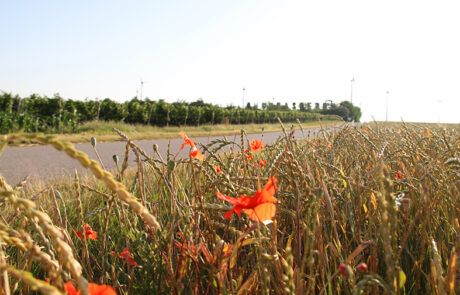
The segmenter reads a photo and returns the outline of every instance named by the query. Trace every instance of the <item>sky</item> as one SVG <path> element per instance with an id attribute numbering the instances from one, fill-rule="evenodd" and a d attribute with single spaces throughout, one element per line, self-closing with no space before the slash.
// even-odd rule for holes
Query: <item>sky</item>
<path id="1" fill-rule="evenodd" d="M 57 92 L 64 98 L 81 99 L 110 98 L 120 102 L 131 99 L 139 93 L 143 81 L 142 96 L 155 100 L 163 99 L 169 102 L 202 100 L 221 105 L 241 105 L 243 101 L 260 105 L 267 101 L 286 103 L 340 101 L 353 99 L 353 103 L 363 109 L 363 121 L 383 120 L 399 121 L 460 123 L 460 74 L 459 1 L 411 1 L 407 0 L 361 1 L 221 0 L 169 1 L 104 1 L 0 0 L 0 34 L 2 42 L 0 49 L 0 90 L 26 96 L 35 93 L 50 96 Z"/>

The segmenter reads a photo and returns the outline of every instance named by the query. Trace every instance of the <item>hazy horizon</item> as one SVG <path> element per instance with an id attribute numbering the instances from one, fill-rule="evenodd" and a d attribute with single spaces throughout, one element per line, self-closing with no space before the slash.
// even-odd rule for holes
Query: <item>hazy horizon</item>
<path id="1" fill-rule="evenodd" d="M 0 8 L 4 13 L 0 23 L 0 30 L 4 43 L 0 51 L 0 90 L 26 96 L 35 93 L 50 96 L 57 92 L 64 98 L 80 99 L 109 98 L 120 101 L 132 99 L 140 89 L 140 80 L 144 81 L 142 96 L 155 100 L 164 99 L 169 102 L 180 100 L 190 102 L 201 98 L 206 102 L 222 105 L 242 105 L 243 86 L 245 90 L 245 103 L 279 102 L 283 103 L 317 102 L 350 100 L 350 81 L 354 76 L 353 103 L 362 108 L 363 120 L 385 120 L 386 94 L 388 90 L 388 120 L 393 121 L 435 122 L 460 123 L 458 112 L 460 108 L 460 42 L 456 37 L 460 22 L 457 16 L 460 4 L 454 1 L 429 2 L 425 1 L 326 1 L 316 2 L 294 1 L 167 1 L 82 1 L 71 3 L 56 1 L 37 2 L 21 1 L 0 3 Z"/>

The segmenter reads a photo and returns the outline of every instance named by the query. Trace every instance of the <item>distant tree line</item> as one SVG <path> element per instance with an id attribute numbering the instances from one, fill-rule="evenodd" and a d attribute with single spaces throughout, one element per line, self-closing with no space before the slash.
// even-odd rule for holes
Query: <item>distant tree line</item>
<path id="1" fill-rule="evenodd" d="M 330 100 L 326 100 L 320 108 L 320 103 L 315 103 L 313 108 L 311 102 L 300 102 L 297 107 L 297 103 L 292 103 L 292 107 L 290 109 L 287 103 L 282 104 L 279 102 L 275 103 L 267 102 L 262 103 L 262 110 L 275 111 L 296 111 L 313 113 L 317 113 L 325 115 L 336 115 L 340 117 L 346 121 L 352 121 L 359 122 L 362 114 L 360 108 L 355 106 L 349 101 L 344 101 L 338 104 L 335 103 Z M 258 105 L 251 106 L 250 102 L 246 106 L 246 109 L 258 110 Z"/>
<path id="2" fill-rule="evenodd" d="M 103 100 L 80 100 L 64 99 L 57 94 L 52 97 L 41 96 L 34 94 L 27 97 L 22 97 L 3 92 L 0 95 L 0 133 L 4 134 L 21 130 L 25 132 L 42 132 L 51 133 L 78 132 L 80 123 L 88 121 L 100 120 L 109 121 L 122 121 L 128 123 L 161 126 L 182 126 L 223 123 L 229 124 L 266 123 L 277 123 L 277 116 L 284 122 L 306 121 L 323 120 L 352 120 L 359 121 L 361 114 L 360 109 L 347 102 L 343 102 L 338 105 L 331 102 L 325 105 L 320 109 L 318 104 L 312 109 L 310 103 L 300 103 L 297 110 L 295 103 L 291 109 L 285 104 L 262 103 L 262 110 L 256 105 L 252 106 L 248 104 L 244 109 L 232 106 L 222 107 L 207 103 L 200 99 L 192 103 L 181 102 L 167 103 L 162 99 L 155 101 L 148 99 L 140 100 L 136 97 L 124 103 L 120 103 L 107 98 Z"/>

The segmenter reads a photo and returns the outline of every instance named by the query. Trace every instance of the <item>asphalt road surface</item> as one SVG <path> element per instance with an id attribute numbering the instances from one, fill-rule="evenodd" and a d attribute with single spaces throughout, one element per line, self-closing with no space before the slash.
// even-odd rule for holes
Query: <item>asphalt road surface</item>
<path id="1" fill-rule="evenodd" d="M 48 181 L 66 175 L 73 175 L 75 168 L 81 174 L 89 173 L 89 171 L 81 166 L 77 161 L 71 158 L 64 153 L 56 150 L 50 146 L 34 145 L 36 146 L 7 147 L 0 156 L 0 173 L 7 180 L 10 185 L 15 185 L 27 176 L 31 177 L 29 182 L 33 182 L 39 179 L 44 181 Z M 154 152 L 153 145 L 157 143 L 159 152 L 165 160 L 169 143 L 171 154 L 180 158 L 186 157 L 189 150 L 188 146 L 181 152 L 180 147 L 183 142 L 183 139 L 161 139 L 159 140 L 147 140 L 133 141 L 139 146 L 149 155 L 153 156 Z M 119 142 L 105 142 L 97 143 L 97 150 L 106 169 L 110 171 L 115 170 L 115 164 L 113 160 L 113 155 L 118 155 L 120 162 L 123 161 L 126 143 L 121 141 Z M 255 134 L 248 135 L 249 140 L 256 138 L 261 139 L 266 144 L 274 143 L 279 136 L 281 136 L 281 132 L 271 132 L 273 133 Z M 84 143 L 82 144 L 75 144 L 76 149 L 86 153 L 91 159 L 98 160 L 91 143 Z M 321 130 L 317 129 L 306 129 L 303 133 L 297 129 L 295 133 L 295 138 L 316 136 Z M 207 137 L 191 138 L 197 143 L 206 144 L 218 138 L 224 138 L 221 136 L 215 136 L 211 137 Z M 240 135 L 227 136 L 228 141 L 240 142 Z M 135 166 L 135 155 L 131 152 L 129 157 L 131 166 Z M 328 130 L 342 127 L 329 127 Z"/>

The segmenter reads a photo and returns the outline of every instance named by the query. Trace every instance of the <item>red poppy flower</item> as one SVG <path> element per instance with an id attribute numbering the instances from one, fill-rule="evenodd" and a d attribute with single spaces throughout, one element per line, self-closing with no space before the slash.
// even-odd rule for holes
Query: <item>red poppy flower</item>
<path id="1" fill-rule="evenodd" d="M 252 196 L 245 196 L 241 195 L 239 198 L 235 198 L 228 196 L 226 196 L 219 192 L 217 192 L 217 197 L 235 206 L 225 214 L 225 218 L 229 219 L 234 211 L 239 216 L 241 216 L 241 212 L 244 208 L 244 213 L 248 215 L 251 220 L 264 222 L 270 220 L 275 216 L 276 211 L 276 207 L 274 204 L 278 200 L 272 196 L 276 193 L 278 180 L 274 177 L 271 177 L 261 191 L 260 189 Z"/>
<path id="2" fill-rule="evenodd" d="M 128 265 L 134 266 L 138 266 L 137 262 L 133 259 L 132 255 L 129 250 L 129 246 L 127 246 L 127 247 L 123 249 L 123 251 L 118 254 L 119 259 L 120 258 L 125 259 Z"/>
<path id="3" fill-rule="evenodd" d="M 190 152 L 189 156 L 197 159 L 200 161 L 203 161 L 204 160 L 204 156 L 203 155 L 199 149 L 195 147 L 192 147 L 191 154 Z"/>
<path id="4" fill-rule="evenodd" d="M 104 285 L 100 285 L 93 283 L 89 283 L 88 287 L 90 295 L 116 295 L 116 293 L 112 286 Z M 67 294 L 72 295 L 80 295 L 82 291 L 78 290 L 78 292 L 72 282 L 68 281 L 65 285 L 65 290 Z"/>
<path id="5" fill-rule="evenodd" d="M 85 235 L 87 239 L 89 239 L 96 240 L 98 237 L 97 232 L 92 230 L 91 226 L 86 223 L 85 224 Z M 83 240 L 84 239 L 83 235 L 81 231 L 75 231 L 76 235 L 81 239 Z"/>
<path id="6" fill-rule="evenodd" d="M 398 179 L 401 180 L 402 178 L 402 174 L 399 170 L 398 172 Z"/>
<path id="7" fill-rule="evenodd" d="M 191 149 L 189 156 L 197 159 L 201 161 L 205 160 L 204 159 L 204 157 L 200 150 L 196 147 L 195 142 L 188 138 L 188 137 L 184 132 L 180 132 L 180 134 L 185 142 L 182 144 L 181 149 L 182 150 L 186 145 L 190 145 Z"/>
<path id="8" fill-rule="evenodd" d="M 261 140 L 255 139 L 250 143 L 250 150 L 253 151 L 262 151 L 264 148 L 264 144 Z"/>
<path id="9" fill-rule="evenodd" d="M 258 164 L 255 162 L 254 163 L 260 167 L 262 167 L 266 165 L 267 161 L 265 160 L 262 161 L 261 159 Z"/>
<path id="10" fill-rule="evenodd" d="M 215 166 L 213 167 L 214 169 L 217 173 L 221 173 L 223 171 L 219 168 L 221 167 Z"/>

